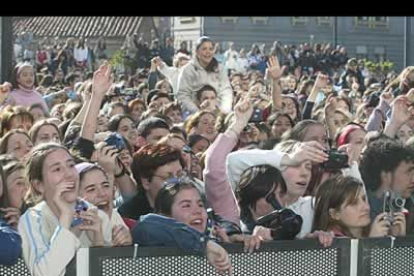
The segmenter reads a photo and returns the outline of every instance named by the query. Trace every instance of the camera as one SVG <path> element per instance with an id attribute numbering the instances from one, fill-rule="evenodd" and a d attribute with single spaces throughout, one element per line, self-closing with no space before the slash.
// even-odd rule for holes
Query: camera
<path id="1" fill-rule="evenodd" d="M 263 111 L 261 109 L 255 108 L 252 114 L 251 118 L 250 118 L 248 123 L 259 123 L 263 121 Z M 251 126 L 247 125 L 244 129 L 243 131 L 246 132 L 250 132 L 251 130 Z"/>
<path id="2" fill-rule="evenodd" d="M 263 121 L 263 113 L 261 109 L 255 108 L 249 121 L 249 123 L 258 123 Z"/>
<path id="3" fill-rule="evenodd" d="M 392 224 L 394 221 L 394 213 L 398 213 L 403 211 L 405 203 L 405 199 L 404 199 L 396 194 L 395 192 L 391 191 L 385 191 L 383 197 L 383 211 L 387 214 L 385 219 L 386 219 Z"/>
<path id="4" fill-rule="evenodd" d="M 71 227 L 75 227 L 83 222 L 83 219 L 78 216 L 81 211 L 86 211 L 88 208 L 88 206 L 85 201 L 81 200 L 78 200 L 76 204 L 75 209 L 76 214 L 71 224 Z"/>
<path id="5" fill-rule="evenodd" d="M 261 217 L 256 221 L 256 225 L 263 226 L 271 229 L 271 235 L 274 240 L 290 240 L 294 239 L 301 229 L 303 221 L 302 217 L 293 211 L 289 209 L 283 208 L 285 209 L 276 210 L 271 213 Z"/>
<path id="6" fill-rule="evenodd" d="M 341 169 L 349 167 L 348 160 L 348 156 L 346 152 L 342 152 L 337 150 L 338 149 L 333 149 L 325 151 L 329 156 L 328 161 L 322 163 L 322 167 L 326 170 L 331 170 L 329 171 Z"/>
<path id="7" fill-rule="evenodd" d="M 220 228 L 224 229 L 227 235 L 230 236 L 236 234 L 242 234 L 242 231 L 240 227 L 234 223 L 230 221 L 224 219 L 220 216 L 215 214 L 214 210 L 212 208 L 208 208 L 207 211 L 208 218 L 207 225 L 207 231 L 210 237 L 215 238 L 213 234 L 213 230 L 215 226 L 219 226 Z"/>
<path id="8" fill-rule="evenodd" d="M 127 148 L 125 143 L 121 135 L 115 132 L 114 132 L 109 135 L 108 136 L 104 141 L 105 142 L 108 144 L 106 145 L 115 146 L 118 151 L 120 151 L 126 148 Z"/>

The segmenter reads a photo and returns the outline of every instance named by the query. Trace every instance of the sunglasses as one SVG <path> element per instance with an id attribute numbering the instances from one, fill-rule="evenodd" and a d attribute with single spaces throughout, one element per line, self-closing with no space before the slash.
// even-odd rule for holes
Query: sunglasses
<path id="1" fill-rule="evenodd" d="M 244 189 L 249 186 L 252 182 L 253 179 L 256 178 L 259 173 L 264 174 L 266 171 L 268 167 L 266 166 L 253 166 L 244 171 L 241 176 L 238 185 L 238 190 L 240 191 Z"/>

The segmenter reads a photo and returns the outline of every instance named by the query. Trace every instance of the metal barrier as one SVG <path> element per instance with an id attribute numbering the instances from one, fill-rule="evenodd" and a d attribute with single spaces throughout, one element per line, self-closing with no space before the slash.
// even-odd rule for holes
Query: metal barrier
<path id="1" fill-rule="evenodd" d="M 414 275 L 414 241 L 413 237 L 399 238 L 397 239 L 391 238 L 385 238 L 367 239 L 359 240 L 358 263 L 358 276 L 373 275 L 371 276 L 394 275 L 402 275 L 406 276 L 410 275 Z"/>
<path id="2" fill-rule="evenodd" d="M 245 276 L 266 275 L 298 275 L 345 276 L 414 275 L 414 240 L 412 237 L 393 240 L 386 238 L 355 240 L 345 239 L 336 239 L 330 247 L 324 248 L 314 239 L 310 240 L 278 241 L 262 244 L 260 249 L 251 254 L 243 252 L 242 244 L 230 244 L 224 246 L 230 254 L 233 267 L 233 275 Z M 205 258 L 173 248 L 161 247 L 117 247 L 113 248 L 83 248 L 79 250 L 75 258 L 67 268 L 66 276 L 103 276 L 164 275 L 168 276 L 179 275 L 218 275 Z M 0 266 L 0 276 L 31 276 L 21 258 L 16 265 L 10 267 Z"/>
<path id="3" fill-rule="evenodd" d="M 233 275 L 304 275 L 311 275 L 342 276 L 349 275 L 350 243 L 350 239 L 338 239 L 328 248 L 324 248 L 315 240 L 280 241 L 262 244 L 260 249 L 251 254 L 244 253 L 241 244 L 224 245 L 229 253 L 233 268 Z M 134 248 L 127 247 L 123 248 L 88 249 L 89 261 L 89 271 L 84 276 L 104 276 L 117 275 L 121 276 L 144 275 L 209 275 L 218 275 L 213 267 L 209 265 L 206 259 L 198 256 L 175 249 L 162 247 L 139 247 L 134 253 Z"/>

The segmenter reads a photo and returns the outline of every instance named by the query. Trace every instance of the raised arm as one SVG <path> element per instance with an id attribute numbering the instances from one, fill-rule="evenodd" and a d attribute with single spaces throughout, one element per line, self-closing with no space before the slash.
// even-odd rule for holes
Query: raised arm
<path id="1" fill-rule="evenodd" d="M 382 122 L 386 120 L 386 115 L 390 108 L 390 104 L 393 98 L 393 94 L 390 92 L 385 92 L 381 94 L 380 99 L 379 105 L 377 106 L 371 114 L 369 118 L 365 127 L 366 132 L 373 131 L 379 131 L 382 124 Z"/>
<path id="2" fill-rule="evenodd" d="M 303 119 L 311 119 L 313 106 L 318 95 L 319 91 L 327 85 L 327 82 L 328 76 L 320 73 L 317 76 L 315 83 L 308 97 L 304 106 L 303 114 Z"/>
<path id="3" fill-rule="evenodd" d="M 280 84 L 280 79 L 286 67 L 287 66 L 283 66 L 281 69 L 278 59 L 274 56 L 270 56 L 269 61 L 267 64 L 267 75 L 271 77 L 273 85 L 272 86 L 272 102 L 274 111 L 278 111 L 282 110 L 282 90 Z"/>
<path id="4" fill-rule="evenodd" d="M 207 150 L 205 163 L 206 165 L 203 172 L 205 184 L 206 197 L 210 207 L 212 207 L 216 214 L 240 226 L 240 217 L 238 205 L 230 182 L 227 177 L 225 164 L 227 156 L 237 144 L 239 136 L 242 131 L 247 124 L 253 111 L 252 105 L 249 99 L 245 98 L 235 106 L 235 120 L 225 133 L 219 135 L 211 146 Z"/>
<path id="5" fill-rule="evenodd" d="M 224 71 L 223 67 L 220 66 L 221 69 L 220 72 L 219 80 L 221 89 L 222 90 L 218 91 L 218 95 L 220 102 L 220 110 L 225 114 L 227 114 L 231 112 L 233 104 L 233 90 L 232 88 L 226 72 Z"/>
<path id="6" fill-rule="evenodd" d="M 328 156 L 324 151 L 324 146 L 314 140 L 309 142 L 300 143 L 300 145 L 293 153 L 289 154 L 276 150 L 262 150 L 258 149 L 237 151 L 228 155 L 226 166 L 229 179 L 234 189 L 236 187 L 242 173 L 250 167 L 261 165 L 269 165 L 282 170 L 289 166 L 296 166 L 306 160 L 310 160 L 317 163 L 321 163 L 328 160 Z"/>
<path id="7" fill-rule="evenodd" d="M 384 129 L 384 134 L 394 139 L 400 127 L 410 119 L 413 114 L 413 107 L 408 105 L 410 104 L 407 96 L 403 95 L 396 98 L 391 105 L 392 111 L 390 120 L 388 120 Z"/>
<path id="8" fill-rule="evenodd" d="M 94 136 L 96 129 L 99 112 L 102 101 L 106 93 L 112 84 L 111 73 L 111 67 L 105 62 L 94 74 L 93 78 L 92 89 L 92 94 L 91 99 L 89 103 L 85 118 L 82 125 L 81 132 L 81 137 L 87 140 L 94 141 Z"/>

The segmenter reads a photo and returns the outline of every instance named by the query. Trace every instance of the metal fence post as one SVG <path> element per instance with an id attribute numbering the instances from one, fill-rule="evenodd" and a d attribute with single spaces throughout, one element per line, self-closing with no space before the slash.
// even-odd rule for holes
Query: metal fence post
<path id="1" fill-rule="evenodd" d="M 358 262 L 359 240 L 357 239 L 353 239 L 351 240 L 350 259 L 350 276 L 357 276 L 358 270 Z"/>

